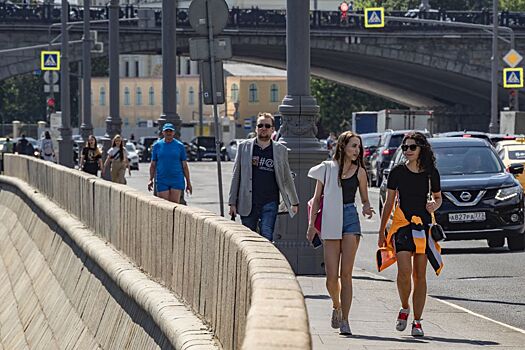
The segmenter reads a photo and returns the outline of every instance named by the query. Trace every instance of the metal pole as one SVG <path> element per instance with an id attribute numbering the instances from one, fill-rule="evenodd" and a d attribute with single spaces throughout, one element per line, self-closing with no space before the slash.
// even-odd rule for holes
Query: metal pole
<path id="1" fill-rule="evenodd" d="M 69 167 L 73 167 L 72 133 L 70 123 L 70 87 L 68 47 L 68 41 L 69 39 L 67 23 L 69 10 L 69 5 L 67 0 L 62 0 L 61 27 L 62 32 L 61 43 L 61 83 L 61 111 L 62 125 L 60 129 L 60 136 L 58 140 L 59 148 L 59 164 Z"/>
<path id="2" fill-rule="evenodd" d="M 206 0 L 205 4 L 207 17 L 206 22 L 208 26 L 208 43 L 210 55 L 210 65 L 212 89 L 213 112 L 214 116 L 215 141 L 216 145 L 216 154 L 217 170 L 219 193 L 220 211 L 220 215 L 224 217 L 224 206 L 222 182 L 221 160 L 220 155 L 220 143 L 221 138 L 219 134 L 220 131 L 219 126 L 218 110 L 217 105 L 217 85 L 215 73 L 215 58 L 213 37 L 212 24 L 211 25 L 212 15 L 209 4 L 209 0 Z"/>
<path id="3" fill-rule="evenodd" d="M 82 92 L 83 98 L 81 99 L 82 103 L 82 122 L 80 128 L 80 133 L 84 141 L 87 141 L 88 136 L 93 133 L 93 129 L 91 117 L 91 47 L 90 24 L 90 0 L 84 0 L 84 27 L 83 50 L 83 85 Z"/>
<path id="4" fill-rule="evenodd" d="M 109 77 L 109 93 L 110 113 L 106 120 L 106 132 L 105 136 L 110 139 L 121 132 L 121 127 L 122 123 L 119 112 L 120 104 L 119 67 L 119 0 L 111 0 L 109 8 Z"/>
<path id="5" fill-rule="evenodd" d="M 499 63 L 498 40 L 498 0 L 493 0 L 493 24 L 492 34 L 493 32 L 492 41 L 491 74 L 491 120 L 489 126 L 490 132 L 495 133 L 499 131 L 498 118 L 498 75 Z"/>
<path id="6" fill-rule="evenodd" d="M 163 68 L 162 73 L 162 85 L 163 93 L 162 97 L 163 105 L 163 111 L 158 121 L 160 131 L 163 125 L 168 122 L 174 124 L 177 134 L 180 134 L 180 130 L 181 122 L 180 118 L 177 114 L 177 96 L 176 92 L 177 88 L 176 51 L 176 1 L 170 0 L 162 0 L 162 64 Z"/>
<path id="7" fill-rule="evenodd" d="M 203 110 L 202 81 L 202 76 L 200 70 L 199 72 L 199 85 L 198 90 L 199 88 L 198 97 L 199 101 L 198 105 L 199 121 L 199 136 L 203 136 Z"/>

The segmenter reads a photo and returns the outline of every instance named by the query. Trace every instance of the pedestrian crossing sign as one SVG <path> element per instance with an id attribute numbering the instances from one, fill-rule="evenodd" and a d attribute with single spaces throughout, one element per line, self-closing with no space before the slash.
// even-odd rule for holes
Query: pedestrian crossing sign
<path id="1" fill-rule="evenodd" d="M 504 68 L 503 73 L 503 80 L 504 88 L 523 88 L 524 86 L 523 76 L 524 72 L 523 68 Z"/>
<path id="2" fill-rule="evenodd" d="M 60 51 L 42 51 L 41 54 L 41 70 L 44 71 L 56 71 L 60 70 Z"/>
<path id="3" fill-rule="evenodd" d="M 382 7 L 378 7 L 376 8 L 365 8 L 365 28 L 383 28 L 384 26 L 384 8 Z"/>

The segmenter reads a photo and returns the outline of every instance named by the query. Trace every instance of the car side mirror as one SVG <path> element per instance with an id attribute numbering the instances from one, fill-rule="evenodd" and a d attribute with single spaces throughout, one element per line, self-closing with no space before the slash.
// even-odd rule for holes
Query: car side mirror
<path id="1" fill-rule="evenodd" d="M 518 175 L 523 173 L 524 169 L 524 165 L 522 164 L 516 163 L 509 165 L 509 172 L 514 175 Z"/>

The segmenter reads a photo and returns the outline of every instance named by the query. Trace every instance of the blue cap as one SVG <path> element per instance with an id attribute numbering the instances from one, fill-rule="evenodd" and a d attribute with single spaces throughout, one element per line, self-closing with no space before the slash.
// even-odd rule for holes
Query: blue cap
<path id="1" fill-rule="evenodd" d="M 163 125 L 162 131 L 170 130 L 174 131 L 175 129 L 172 123 L 166 123 L 165 125 L 164 123 L 164 127 Z"/>

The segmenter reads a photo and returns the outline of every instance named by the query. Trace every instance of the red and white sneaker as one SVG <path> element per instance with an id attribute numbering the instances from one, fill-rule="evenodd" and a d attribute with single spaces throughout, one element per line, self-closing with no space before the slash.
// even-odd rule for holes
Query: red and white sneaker
<path id="1" fill-rule="evenodd" d="M 424 336 L 424 332 L 422 328 L 421 321 L 422 320 L 414 320 L 412 324 L 412 328 L 411 335 L 415 337 L 422 337 Z"/>
<path id="2" fill-rule="evenodd" d="M 407 325 L 408 318 L 409 316 L 410 310 L 409 308 L 405 309 L 403 308 L 401 309 L 400 309 L 396 323 L 396 330 L 399 331 L 403 331 L 406 329 Z"/>

